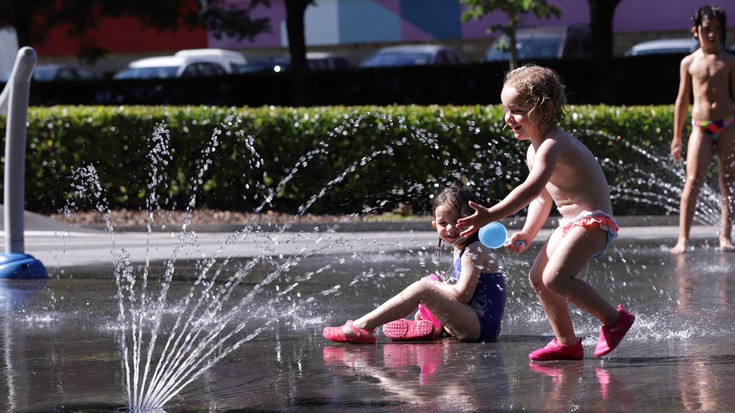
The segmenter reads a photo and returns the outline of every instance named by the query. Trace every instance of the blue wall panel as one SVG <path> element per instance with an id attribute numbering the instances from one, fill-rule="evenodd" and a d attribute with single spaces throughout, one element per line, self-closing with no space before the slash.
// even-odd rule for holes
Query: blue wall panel
<path id="1" fill-rule="evenodd" d="M 462 39 L 461 13 L 461 9 L 458 1 L 434 0 L 401 0 L 401 17 L 435 39 Z"/>
<path id="2" fill-rule="evenodd" d="M 339 0 L 339 19 L 340 39 L 342 43 L 389 42 L 401 42 L 401 18 L 381 5 L 373 1 L 357 0 Z"/>

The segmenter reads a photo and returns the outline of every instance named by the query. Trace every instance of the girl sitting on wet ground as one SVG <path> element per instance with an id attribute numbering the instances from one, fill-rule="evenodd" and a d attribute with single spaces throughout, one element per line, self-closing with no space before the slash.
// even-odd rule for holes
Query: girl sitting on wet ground
<path id="1" fill-rule="evenodd" d="M 440 282 L 437 277 L 427 277 L 415 282 L 374 310 L 363 316 L 338 327 L 326 327 L 322 335 L 328 340 L 340 343 L 376 343 L 375 327 L 383 325 L 383 334 L 393 340 L 415 340 L 435 338 L 444 332 L 462 341 L 494 341 L 499 334 L 506 300 L 504 279 L 492 250 L 482 244 L 476 234 L 466 238 L 462 237 L 457 226 L 458 219 L 468 216 L 474 212 L 469 206 L 470 201 L 479 204 L 479 199 L 470 190 L 459 187 L 449 187 L 434 198 L 432 225 L 436 230 L 441 242 L 451 245 L 453 249 L 453 277 L 456 282 L 452 284 Z M 418 309 L 420 304 L 424 309 L 418 312 L 415 320 L 404 319 Z M 435 318 L 433 324 L 428 318 Z"/>

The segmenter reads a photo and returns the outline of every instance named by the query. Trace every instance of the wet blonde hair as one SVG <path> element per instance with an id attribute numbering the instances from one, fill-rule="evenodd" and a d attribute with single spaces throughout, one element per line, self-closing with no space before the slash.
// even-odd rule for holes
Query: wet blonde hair
<path id="1" fill-rule="evenodd" d="M 535 124 L 539 125 L 548 124 L 558 124 L 565 118 L 564 107 L 566 103 L 566 89 L 560 77 L 554 70 L 540 66 L 530 65 L 518 68 L 507 73 L 504 80 L 504 86 L 514 87 L 521 98 L 532 105 L 529 117 L 538 110 L 540 118 Z"/>

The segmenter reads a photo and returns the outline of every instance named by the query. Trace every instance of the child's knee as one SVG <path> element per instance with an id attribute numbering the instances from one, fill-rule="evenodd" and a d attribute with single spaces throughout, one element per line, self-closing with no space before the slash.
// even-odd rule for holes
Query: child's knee
<path id="1" fill-rule="evenodd" d="M 419 291 L 428 291 L 434 289 L 433 282 L 425 278 L 423 278 L 419 280 L 411 284 L 411 288 L 412 287 Z"/>
<path id="2" fill-rule="evenodd" d="M 538 292 L 539 291 L 544 289 L 543 274 L 540 272 L 535 272 L 533 271 L 529 273 L 529 280 L 533 289 Z"/>
<path id="3" fill-rule="evenodd" d="M 432 281 L 425 279 L 421 279 L 414 282 L 405 289 L 404 291 L 410 295 L 419 297 L 423 302 L 426 298 L 435 288 Z"/>
<path id="4" fill-rule="evenodd" d="M 551 291 L 557 293 L 562 289 L 562 282 L 561 277 L 557 275 L 548 274 L 540 271 L 538 272 L 531 272 L 529 275 L 529 279 L 532 286 L 534 290 L 538 293 L 545 291 Z"/>
<path id="5" fill-rule="evenodd" d="M 548 276 L 543 278 L 543 284 L 546 289 L 555 293 L 560 294 L 564 289 L 564 281 L 567 281 L 563 277 L 557 276 Z"/>

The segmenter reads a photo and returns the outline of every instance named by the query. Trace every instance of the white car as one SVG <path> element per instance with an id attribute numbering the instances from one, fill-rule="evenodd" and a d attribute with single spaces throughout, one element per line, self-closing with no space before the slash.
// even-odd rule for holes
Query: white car
<path id="1" fill-rule="evenodd" d="M 6 81 L 9 77 L 14 65 L 19 49 L 19 45 L 16 30 L 12 27 L 4 27 L 0 29 L 0 72 L 4 77 Z"/>
<path id="2" fill-rule="evenodd" d="M 672 38 L 668 39 L 662 39 L 642 42 L 635 45 L 624 53 L 625 56 L 636 56 L 656 54 L 690 54 L 699 48 L 698 42 L 692 38 Z"/>
<path id="3" fill-rule="evenodd" d="M 247 64 L 247 60 L 243 54 L 232 50 L 209 48 L 204 49 L 192 49 L 182 50 L 174 54 L 174 56 L 190 59 L 203 58 L 219 62 L 225 69 L 229 73 L 238 73 L 242 67 Z"/>
<path id="4" fill-rule="evenodd" d="M 246 65 L 246 59 L 240 53 L 219 49 L 192 49 L 178 52 L 172 56 L 164 56 L 145 58 L 131 62 L 127 67 L 114 75 L 113 79 L 145 79 L 199 77 L 218 76 L 238 72 L 240 67 Z"/>

